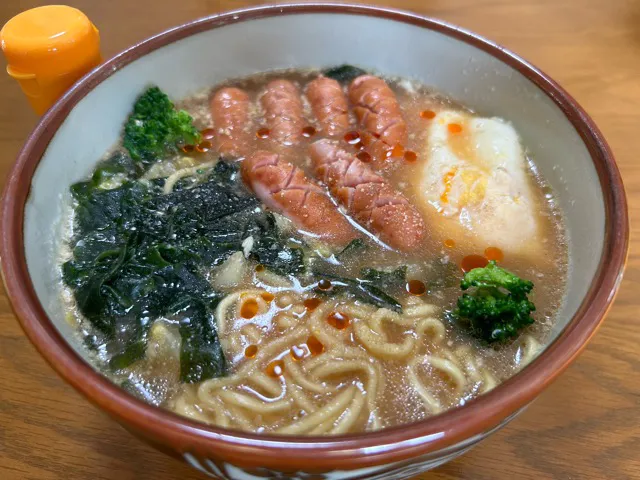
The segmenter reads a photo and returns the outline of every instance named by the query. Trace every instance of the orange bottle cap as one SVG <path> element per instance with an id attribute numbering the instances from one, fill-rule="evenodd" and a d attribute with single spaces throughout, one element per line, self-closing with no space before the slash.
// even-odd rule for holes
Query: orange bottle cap
<path id="1" fill-rule="evenodd" d="M 81 11 L 71 7 L 60 5 L 50 5 L 36 8 L 22 12 L 8 21 L 0 32 L 0 44 L 8 63 L 7 70 L 8 74 L 19 82 L 35 111 L 41 115 L 78 79 L 101 62 L 99 31 Z"/>

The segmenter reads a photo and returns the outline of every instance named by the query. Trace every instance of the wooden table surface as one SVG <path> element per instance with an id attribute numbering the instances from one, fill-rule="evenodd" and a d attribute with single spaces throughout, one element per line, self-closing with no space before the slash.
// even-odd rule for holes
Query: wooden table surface
<path id="1" fill-rule="evenodd" d="M 378 2 L 440 18 L 477 32 L 522 55 L 560 82 L 591 114 L 604 133 L 614 151 L 626 185 L 631 217 L 631 250 L 625 279 L 614 307 L 600 331 L 576 363 L 521 416 L 465 456 L 418 478 L 434 480 L 471 479 L 475 480 L 560 479 L 640 479 L 640 220 L 640 2 L 636 0 L 406 0 Z M 38 355 L 18 326 L 4 292 L 0 300 L 0 480 L 148 479 L 204 479 L 200 474 L 140 443 L 66 385 Z M 218 11 L 261 3 L 229 0 L 67 0 L 88 14 L 101 31 L 104 56 L 110 56 L 131 44 L 167 28 Z M 38 118 L 30 111 L 16 83 L 0 73 L 0 179 L 2 183 L 22 143 Z M 0 23 L 21 11 L 47 2 L 29 0 L 1 0 Z"/>

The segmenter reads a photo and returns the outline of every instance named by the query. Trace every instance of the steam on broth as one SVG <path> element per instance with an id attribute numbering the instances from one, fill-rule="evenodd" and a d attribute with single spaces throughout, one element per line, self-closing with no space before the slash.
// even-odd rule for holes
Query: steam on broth
<path id="1" fill-rule="evenodd" d="M 104 373 L 135 395 L 184 416 L 210 424 L 249 431 L 317 435 L 367 431 L 413 422 L 461 405 L 498 385 L 533 359 L 547 339 L 563 299 L 567 253 L 562 216 L 512 126 L 502 119 L 484 118 L 442 94 L 405 79 L 374 77 L 347 65 L 328 71 L 282 71 L 231 80 L 174 105 L 155 87 L 141 95 L 124 129 L 122 142 L 100 162 L 91 178 L 72 187 L 74 202 L 61 262 L 63 295 L 71 320 Z"/>

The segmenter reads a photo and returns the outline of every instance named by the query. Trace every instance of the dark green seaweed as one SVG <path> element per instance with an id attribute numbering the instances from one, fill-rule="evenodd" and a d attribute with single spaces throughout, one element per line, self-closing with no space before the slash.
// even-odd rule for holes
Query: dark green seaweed
<path id="1" fill-rule="evenodd" d="M 337 80 L 340 84 L 345 84 L 350 82 L 359 76 L 366 74 L 367 72 L 364 70 L 354 66 L 346 64 L 341 65 L 327 69 L 322 72 L 324 76 Z"/>
<path id="2" fill-rule="evenodd" d="M 336 255 L 337 259 L 342 262 L 350 258 L 359 253 L 364 252 L 367 248 L 366 244 L 361 238 L 356 238 L 350 242 L 345 248 Z"/>
<path id="3" fill-rule="evenodd" d="M 317 282 L 314 291 L 319 294 L 345 294 L 352 297 L 357 300 L 373 305 L 380 308 L 387 308 L 400 313 L 402 312 L 402 306 L 396 299 L 386 293 L 371 281 L 359 278 L 353 279 L 327 273 L 315 273 L 318 280 L 326 279 L 331 282 L 331 289 L 327 291 L 317 287 Z"/>
<path id="4" fill-rule="evenodd" d="M 242 185 L 235 165 L 219 162 L 202 182 L 191 188 L 164 194 L 158 183 L 128 180 L 111 190 L 102 189 L 103 182 L 94 174 L 91 180 L 74 185 L 71 189 L 76 202 L 75 233 L 72 243 L 74 258 L 63 265 L 63 279 L 73 290 L 79 310 L 104 337 L 111 357 L 110 366 L 117 371 L 144 357 L 149 328 L 159 316 L 178 319 L 182 338 L 181 375 L 182 381 L 193 382 L 224 375 L 225 362 L 215 328 L 214 309 L 222 295 L 212 289 L 201 270 L 221 264 L 234 252 L 242 250 L 244 240 L 253 236 L 253 247 L 250 256 L 277 273 L 286 275 L 304 271 L 304 262 L 302 249 L 289 246 L 278 230 L 273 215 L 260 208 L 260 202 Z M 107 172 L 130 174 L 132 168 L 124 155 L 115 157 L 99 166 L 100 178 L 107 177 Z"/>

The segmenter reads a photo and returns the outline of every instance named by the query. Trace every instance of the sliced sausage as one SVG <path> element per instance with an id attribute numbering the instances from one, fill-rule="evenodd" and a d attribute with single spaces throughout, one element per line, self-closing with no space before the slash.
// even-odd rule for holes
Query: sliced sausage
<path id="1" fill-rule="evenodd" d="M 342 148 L 335 142 L 325 139 L 314 142 L 311 146 L 311 158 L 315 167 L 316 177 L 325 183 L 336 200 L 346 208 L 348 214 L 365 228 L 378 236 L 385 243 L 391 247 L 403 251 L 411 251 L 419 246 L 426 234 L 426 228 L 421 216 L 402 194 L 394 190 L 384 178 L 374 172 L 370 167 Z"/>
<path id="2" fill-rule="evenodd" d="M 261 102 L 264 110 L 266 123 L 270 131 L 270 138 L 276 142 L 283 145 L 288 146 L 297 144 L 300 140 L 302 136 L 302 130 L 304 126 L 303 107 L 299 90 L 293 83 L 287 80 L 278 79 L 272 81 L 267 84 L 265 92 L 261 98 Z"/>
<path id="3" fill-rule="evenodd" d="M 211 99 L 210 108 L 215 130 L 217 131 L 214 141 L 217 149 L 223 157 L 244 157 L 249 153 L 251 138 L 249 130 L 250 113 L 250 99 L 246 92 L 237 88 L 228 87 L 218 90 Z"/>
<path id="4" fill-rule="evenodd" d="M 361 126 L 370 134 L 369 141 L 371 152 L 376 160 L 384 160 L 385 152 L 397 145 L 406 145 L 407 139 L 407 127 L 402 115 L 401 109 L 394 93 L 384 80 L 371 75 L 363 75 L 353 80 L 349 88 L 349 98 L 354 107 L 354 111 Z"/>
<path id="5" fill-rule="evenodd" d="M 308 178 L 302 170 L 290 163 L 284 160 L 277 154 L 265 151 L 256 151 L 242 162 L 242 175 L 244 180 L 256 194 L 266 206 L 290 219 L 301 229 L 337 245 L 345 245 L 357 236 L 355 229 L 341 213 L 323 189 Z"/>
<path id="6" fill-rule="evenodd" d="M 349 129 L 348 102 L 340 84 L 336 80 L 321 76 L 308 83 L 306 90 L 306 95 L 312 108 L 314 114 L 317 119 L 322 131 L 327 135 L 332 136 L 340 135 Z"/>

